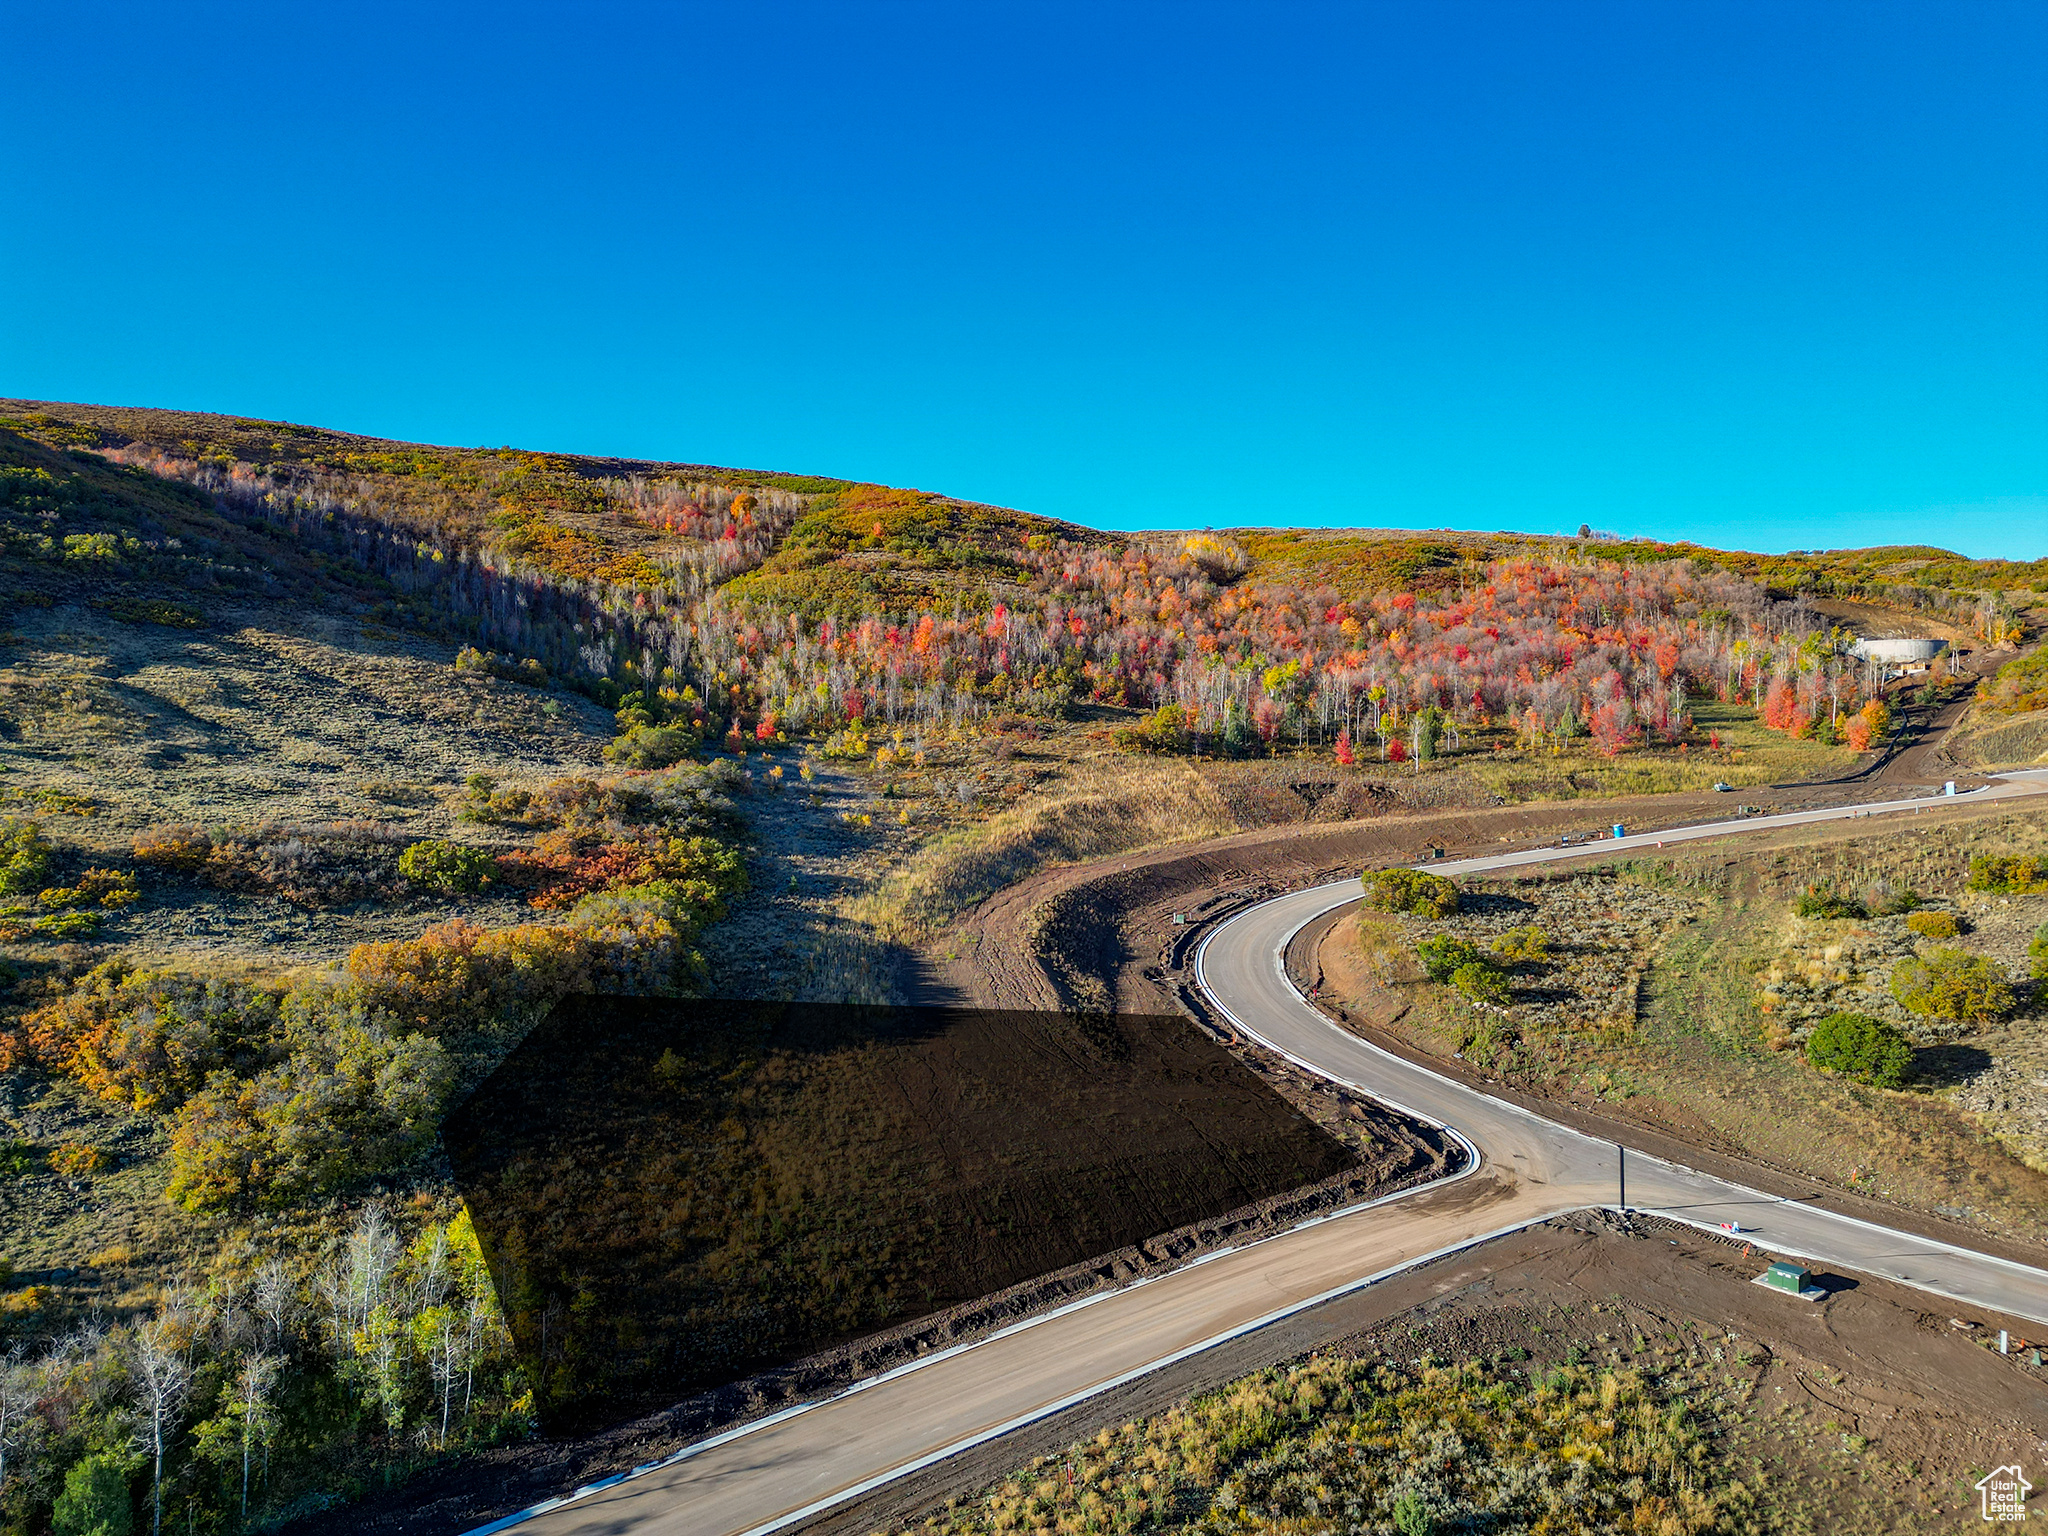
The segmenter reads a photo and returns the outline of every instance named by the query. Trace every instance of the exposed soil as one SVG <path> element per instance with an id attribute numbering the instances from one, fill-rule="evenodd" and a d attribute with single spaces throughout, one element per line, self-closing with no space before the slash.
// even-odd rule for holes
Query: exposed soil
<path id="1" fill-rule="evenodd" d="M 1767 813 L 1899 797 L 1893 786 L 1807 786 L 1794 788 L 1477 808 L 1249 832 L 1188 847 L 1175 846 L 1042 871 L 975 906 L 923 958 L 910 984 L 914 1000 L 1014 1007 L 1105 1006 L 1144 1011 L 1175 990 L 1168 976 L 1184 962 L 1197 929 L 1269 896 L 1352 875 L 1365 866 L 1419 861 L 1437 853 L 1453 859 L 1554 844 L 1567 833 L 1576 841 L 1601 835 L 1618 819 L 1638 832 L 1736 817 L 1737 802 Z"/>
<path id="2" fill-rule="evenodd" d="M 1198 1356 L 889 1486 L 800 1528 L 824 1536 L 855 1536 L 911 1524 L 952 1497 L 969 1497 L 1038 1455 L 1055 1454 L 1100 1429 L 1148 1415 L 1278 1361 L 1330 1349 L 1368 1358 L 1513 1361 L 1532 1374 L 1571 1359 L 1630 1365 L 1657 1377 L 1689 1371 L 1722 1379 L 1720 1390 L 1698 1414 L 1711 1428 L 1724 1476 L 1747 1477 L 1761 1470 L 1788 1529 L 1896 1532 L 1948 1529 L 1959 1514 L 1974 1514 L 1973 1480 L 1994 1465 L 2048 1457 L 2048 1369 L 2035 1364 L 2029 1343 L 2002 1357 L 1994 1351 L 1999 1328 L 2024 1341 L 2028 1325 L 1992 1315 L 1931 1310 L 1923 1294 L 1879 1281 L 1820 1275 L 1827 1296 L 1809 1303 L 1752 1284 L 1770 1257 L 1690 1229 L 1641 1217 L 1626 1225 L 1588 1213 L 1546 1222 L 1409 1271 Z"/>
<path id="3" fill-rule="evenodd" d="M 1916 710 L 1917 718 L 1909 714 L 1901 743 L 1871 776 L 1872 782 L 1899 785 L 1930 782 L 1981 771 L 1967 765 L 1973 760 L 1966 752 L 1959 763 L 1955 731 L 1969 712 L 1981 683 L 2009 657 L 2002 653 L 1979 651 L 1965 658 L 1964 689 L 1928 710 Z M 1903 690 L 1895 696 L 1895 703 L 1904 697 Z"/>
<path id="4" fill-rule="evenodd" d="M 1846 599 L 1808 597 L 1805 604 L 1813 610 L 1866 638 L 1907 638 L 1928 637 L 1944 639 L 1958 645 L 1974 645 L 1976 640 L 1969 630 L 1929 614 L 1867 604 Z"/>

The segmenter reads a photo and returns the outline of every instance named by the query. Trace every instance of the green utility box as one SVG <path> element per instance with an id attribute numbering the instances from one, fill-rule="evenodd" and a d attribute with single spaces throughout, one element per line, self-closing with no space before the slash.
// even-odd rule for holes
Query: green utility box
<path id="1" fill-rule="evenodd" d="M 1809 1282 L 1809 1272 L 1803 1267 L 1783 1262 L 1773 1262 L 1756 1283 L 1794 1295 L 1802 1295 L 1811 1288 Z"/>

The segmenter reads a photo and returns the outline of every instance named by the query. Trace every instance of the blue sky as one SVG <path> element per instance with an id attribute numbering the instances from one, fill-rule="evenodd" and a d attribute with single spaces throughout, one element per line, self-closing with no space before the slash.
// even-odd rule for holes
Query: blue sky
<path id="1" fill-rule="evenodd" d="M 1108 527 L 1259 523 L 1614 531 L 1771 550 L 1925 539 L 1984 556 L 2048 554 L 2048 9 L 2026 4 L 1416 3 L 1333 6 L 948 5 L 16 7 L 1 65 L 0 394 L 225 411 L 445 443 L 525 446 L 847 475 L 969 496 Z"/>

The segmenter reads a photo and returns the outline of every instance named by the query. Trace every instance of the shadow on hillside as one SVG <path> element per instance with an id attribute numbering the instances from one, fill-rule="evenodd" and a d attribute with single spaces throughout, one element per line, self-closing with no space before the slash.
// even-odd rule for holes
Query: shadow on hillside
<path id="1" fill-rule="evenodd" d="M 1953 1087 L 1969 1081 L 1988 1069 L 1992 1064 L 1992 1055 L 1979 1047 L 1963 1044 L 1948 1044 L 1918 1049 L 1914 1053 L 1912 1069 L 1914 1079 L 1921 1084 L 1937 1088 Z"/>
<path id="2" fill-rule="evenodd" d="M 1347 1170 L 1356 1160 L 1181 1018 L 605 997 L 568 1001 L 446 1123 L 444 1138 L 550 1426 L 573 1427 L 611 1420 L 942 1309 Z"/>

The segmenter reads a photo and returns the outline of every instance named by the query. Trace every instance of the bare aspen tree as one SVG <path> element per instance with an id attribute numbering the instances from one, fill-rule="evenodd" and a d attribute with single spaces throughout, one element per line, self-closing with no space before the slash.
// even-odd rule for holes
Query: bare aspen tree
<path id="1" fill-rule="evenodd" d="M 297 1296 L 282 1258 L 272 1257 L 258 1270 L 253 1287 L 252 1309 L 262 1323 L 265 1350 L 276 1351 L 282 1348 L 298 1307 Z"/>
<path id="2" fill-rule="evenodd" d="M 0 1495 L 4 1495 L 11 1464 L 17 1464 L 42 1426 L 34 1414 L 44 1375 L 41 1362 L 30 1362 L 25 1345 L 17 1343 L 0 1362 Z"/>
<path id="3" fill-rule="evenodd" d="M 271 1392 L 284 1361 L 282 1356 L 266 1353 L 245 1357 L 235 1377 L 236 1402 L 241 1416 L 242 1463 L 241 1474 L 241 1520 L 247 1524 L 252 1450 L 257 1443 L 267 1446 L 275 1425 L 275 1414 L 271 1402 Z"/>
<path id="4" fill-rule="evenodd" d="M 152 1536 L 161 1536 L 163 1462 L 167 1444 L 182 1413 L 191 1378 L 180 1329 L 170 1316 L 161 1315 L 138 1325 L 128 1339 L 126 1352 L 132 1390 L 143 1419 L 137 1434 L 152 1457 Z"/>
<path id="5" fill-rule="evenodd" d="M 440 1396 L 440 1422 L 439 1447 L 446 1448 L 455 1383 L 465 1374 L 464 1355 L 465 1332 L 464 1321 L 451 1305 L 437 1304 L 427 1308 L 414 1319 L 415 1338 L 427 1362 L 431 1378 Z"/>
<path id="6" fill-rule="evenodd" d="M 353 1340 L 385 1299 L 384 1294 L 398 1255 L 398 1243 L 380 1207 L 367 1207 L 333 1259 L 315 1280 L 316 1291 L 327 1308 L 332 1343 L 339 1358 L 346 1359 L 354 1350 Z"/>
<path id="7" fill-rule="evenodd" d="M 468 1290 L 465 1314 L 464 1359 L 464 1417 L 468 1415 L 473 1400 L 474 1366 L 487 1338 L 498 1321 L 496 1300 L 487 1279 L 480 1285 L 472 1285 Z"/>

